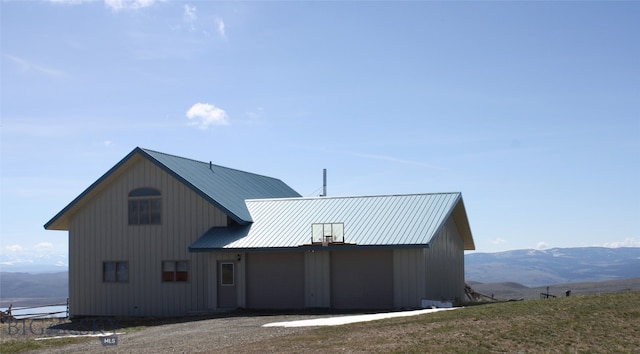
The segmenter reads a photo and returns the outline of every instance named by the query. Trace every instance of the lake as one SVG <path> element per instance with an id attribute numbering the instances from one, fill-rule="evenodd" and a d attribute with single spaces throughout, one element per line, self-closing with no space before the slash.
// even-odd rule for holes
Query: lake
<path id="1" fill-rule="evenodd" d="M 37 315 L 37 318 L 62 318 L 67 317 L 67 305 L 58 305 L 56 306 L 26 307 L 28 308 L 14 307 L 12 310 L 12 315 L 17 319 L 29 318 L 33 317 Z M 6 311 L 8 308 L 4 307 L 0 309 L 2 312 Z"/>

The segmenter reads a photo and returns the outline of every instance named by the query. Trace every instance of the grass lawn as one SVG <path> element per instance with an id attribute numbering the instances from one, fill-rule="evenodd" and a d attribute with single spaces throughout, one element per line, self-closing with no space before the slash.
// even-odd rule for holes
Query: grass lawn
<path id="1" fill-rule="evenodd" d="M 640 292 L 627 292 L 622 293 L 511 302 L 472 306 L 452 311 L 446 311 L 413 317 L 400 318 L 332 327 L 324 327 L 292 335 L 225 349 L 230 352 L 381 352 L 422 353 L 426 352 L 491 353 L 579 352 L 622 353 L 640 353 Z"/>

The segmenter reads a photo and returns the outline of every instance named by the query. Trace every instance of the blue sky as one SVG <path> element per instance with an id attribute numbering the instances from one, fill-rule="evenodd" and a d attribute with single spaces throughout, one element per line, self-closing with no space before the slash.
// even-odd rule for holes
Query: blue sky
<path id="1" fill-rule="evenodd" d="M 180 2 L 145 0 L 67 1 L 1 1 L 1 262 L 53 260 L 66 264 L 67 233 L 44 230 L 42 225 L 123 157 L 137 146 L 280 178 L 306 197 L 319 194 L 323 168 L 328 168 L 328 195 L 367 195 L 462 191 L 478 252 L 493 252 L 513 249 L 592 246 L 640 246 L 640 20 L 640 2 Z"/>

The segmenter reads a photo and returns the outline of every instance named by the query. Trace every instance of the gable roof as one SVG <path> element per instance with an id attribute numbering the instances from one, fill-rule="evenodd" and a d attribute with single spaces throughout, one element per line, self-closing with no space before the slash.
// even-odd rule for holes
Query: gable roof
<path id="1" fill-rule="evenodd" d="M 108 183 L 119 175 L 127 167 L 137 162 L 139 158 L 147 159 L 164 171 L 171 175 L 193 191 L 218 208 L 239 224 L 246 224 L 252 222 L 251 216 L 248 211 L 244 199 L 287 197 L 300 197 L 300 195 L 281 180 L 251 173 L 154 151 L 137 147 L 95 182 L 48 222 L 44 225 L 45 229 L 68 230 L 69 217 L 88 200 L 102 190 Z"/>
<path id="2" fill-rule="evenodd" d="M 254 221 L 251 225 L 231 227 L 215 227 L 211 229 L 192 244 L 189 249 L 193 252 L 253 250 L 299 249 L 301 247 L 318 248 L 323 246 L 311 245 L 311 231 L 313 223 L 344 223 L 344 245 L 338 246 L 343 248 L 384 247 L 418 247 L 423 248 L 428 247 L 445 224 L 449 216 L 453 217 L 463 241 L 465 250 L 475 249 L 462 198 L 461 193 L 439 193 L 437 194 L 420 194 L 352 197 L 294 198 L 287 199 L 247 200 L 246 205 Z"/>

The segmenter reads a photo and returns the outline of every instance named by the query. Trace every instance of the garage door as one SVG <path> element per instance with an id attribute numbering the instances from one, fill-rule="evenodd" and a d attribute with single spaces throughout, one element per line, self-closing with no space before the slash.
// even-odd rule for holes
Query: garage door
<path id="1" fill-rule="evenodd" d="M 331 307 L 337 309 L 393 309 L 393 254 L 391 250 L 361 250 L 359 251 L 332 251 L 331 256 Z"/>
<path id="2" fill-rule="evenodd" d="M 304 252 L 269 252 L 267 253 L 252 253 L 247 255 L 247 307 L 254 309 L 300 309 L 304 307 Z"/>

